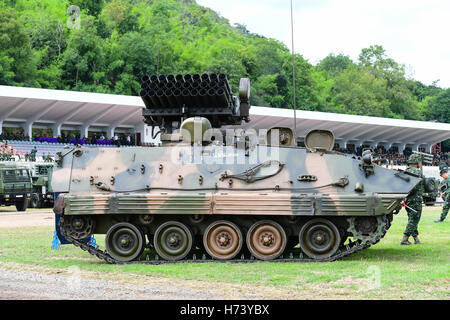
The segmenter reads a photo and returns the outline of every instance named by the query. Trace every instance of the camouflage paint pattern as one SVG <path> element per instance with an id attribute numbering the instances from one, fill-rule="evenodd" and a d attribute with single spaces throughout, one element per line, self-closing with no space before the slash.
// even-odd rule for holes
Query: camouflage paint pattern
<path id="1" fill-rule="evenodd" d="M 160 215 L 169 214 L 276 215 L 335 216 L 372 216 L 390 214 L 420 180 L 412 176 L 397 177 L 402 174 L 375 165 L 375 173 L 367 178 L 360 166 L 360 161 L 332 152 L 310 152 L 303 148 L 255 146 L 244 159 L 244 163 L 236 164 L 236 149 L 217 158 L 207 147 L 200 147 L 200 163 L 192 163 L 190 155 L 193 150 L 191 146 L 180 145 L 176 147 L 132 148 L 78 148 L 63 158 L 62 166 L 54 171 L 52 182 L 54 191 L 68 193 L 65 197 L 65 215 L 130 214 L 145 214 Z M 232 177 L 223 179 L 224 172 L 229 176 L 241 173 L 256 165 L 249 160 L 257 158 L 261 148 L 265 148 L 263 157 L 257 164 L 272 160 L 269 165 L 255 173 L 254 178 L 269 176 L 267 178 L 252 182 L 243 181 Z M 364 186 L 360 193 L 354 190 L 358 182 Z M 314 176 L 313 181 L 299 181 L 305 176 Z M 336 185 L 340 180 L 348 181 L 345 185 Z"/>

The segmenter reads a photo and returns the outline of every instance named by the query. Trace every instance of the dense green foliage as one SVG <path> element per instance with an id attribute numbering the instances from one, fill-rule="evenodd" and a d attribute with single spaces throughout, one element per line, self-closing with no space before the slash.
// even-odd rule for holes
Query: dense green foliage
<path id="1" fill-rule="evenodd" d="M 140 79 L 144 74 L 222 72 L 228 75 L 235 90 L 241 77 L 249 77 L 252 81 L 252 104 L 280 108 L 292 108 L 293 98 L 292 75 L 292 58 L 288 48 L 281 42 L 250 33 L 244 25 L 231 26 L 228 21 L 213 11 L 198 5 L 192 0 L 0 0 L 0 84 L 11 85 L 135 95 L 139 93 Z M 389 58 L 381 46 L 377 45 L 362 49 L 358 61 L 352 61 L 348 56 L 331 54 L 314 66 L 299 54 L 295 55 L 296 81 L 296 105 L 297 109 L 423 120 L 436 120 L 449 123 L 450 91 L 438 87 L 437 83 L 427 86 L 408 77 L 404 66 Z M 72 5 L 79 6 L 81 12 L 72 9 Z"/>

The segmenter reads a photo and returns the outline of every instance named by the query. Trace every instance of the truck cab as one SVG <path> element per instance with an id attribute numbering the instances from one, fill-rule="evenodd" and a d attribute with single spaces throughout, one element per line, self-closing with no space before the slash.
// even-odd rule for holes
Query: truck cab
<path id="1" fill-rule="evenodd" d="M 33 208 L 53 207 L 53 191 L 51 185 L 51 180 L 53 169 L 54 163 L 32 163 L 30 170 L 33 185 L 31 198 L 29 206 Z"/>
<path id="2" fill-rule="evenodd" d="M 18 164 L 2 164 L 0 167 L 0 205 L 10 206 L 11 205 L 15 205 L 18 211 L 24 211 L 28 208 L 28 203 L 30 199 L 32 190 L 32 182 L 29 169 Z"/>

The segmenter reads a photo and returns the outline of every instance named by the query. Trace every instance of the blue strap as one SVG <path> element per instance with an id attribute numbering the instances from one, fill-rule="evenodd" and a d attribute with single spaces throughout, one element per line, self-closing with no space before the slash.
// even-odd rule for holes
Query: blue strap
<path id="1" fill-rule="evenodd" d="M 88 243 L 90 245 L 96 248 L 98 248 L 99 247 L 96 242 L 96 240 L 94 236 L 94 234 L 92 234 Z"/>
<path id="2" fill-rule="evenodd" d="M 53 239 L 51 246 L 51 250 L 60 250 L 61 248 L 61 243 L 58 237 L 57 232 L 55 229 Z"/>

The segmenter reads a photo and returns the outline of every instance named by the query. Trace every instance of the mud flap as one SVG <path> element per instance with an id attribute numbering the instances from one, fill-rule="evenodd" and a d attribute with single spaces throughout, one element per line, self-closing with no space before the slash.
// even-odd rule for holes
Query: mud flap
<path id="1" fill-rule="evenodd" d="M 56 234 L 59 240 L 61 245 L 67 244 L 71 244 L 62 234 L 60 228 L 60 221 L 61 215 L 55 213 L 55 228 Z M 54 203 L 56 203 L 56 200 L 58 196 L 60 193 L 54 193 Z M 91 240 L 90 236 L 89 238 L 84 239 L 80 240 L 86 243 L 87 243 Z"/>
<path id="2" fill-rule="evenodd" d="M 59 224 L 61 215 L 57 214 L 55 214 L 55 228 L 56 234 L 57 236 L 60 241 L 61 245 L 68 244 L 70 244 L 70 242 L 66 240 L 64 236 L 61 233 Z"/>

